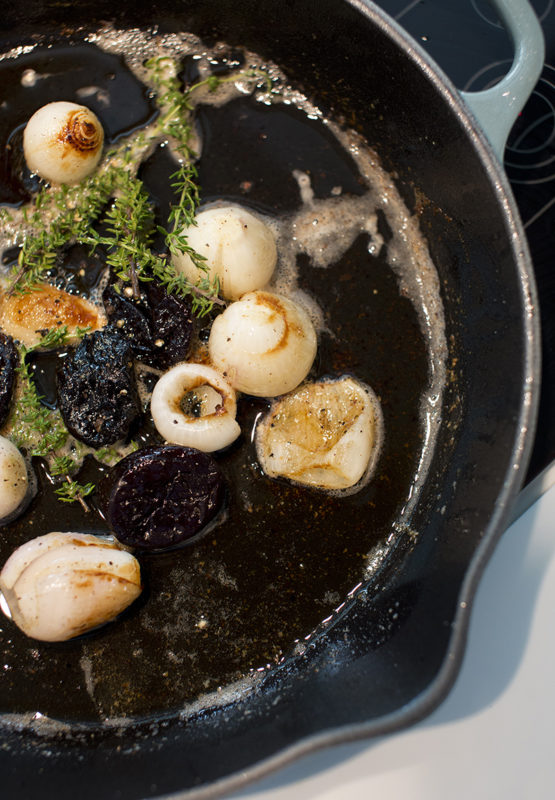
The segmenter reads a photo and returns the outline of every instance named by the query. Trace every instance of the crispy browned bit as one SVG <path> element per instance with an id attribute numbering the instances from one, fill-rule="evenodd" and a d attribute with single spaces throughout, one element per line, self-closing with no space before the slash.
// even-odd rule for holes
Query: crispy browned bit
<path id="1" fill-rule="evenodd" d="M 58 373 L 58 406 L 68 430 L 78 439 L 93 447 L 102 447 L 113 443 L 125 437 L 134 423 L 138 421 L 141 411 L 133 368 L 133 355 L 129 342 L 115 329 L 109 326 L 102 330 L 85 336 L 79 346 L 67 359 Z"/>

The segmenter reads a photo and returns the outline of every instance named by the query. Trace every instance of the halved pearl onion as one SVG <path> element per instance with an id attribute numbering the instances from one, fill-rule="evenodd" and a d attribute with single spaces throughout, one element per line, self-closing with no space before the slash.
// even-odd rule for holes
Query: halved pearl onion
<path id="1" fill-rule="evenodd" d="M 26 542 L 11 555 L 0 574 L 0 588 L 15 624 L 30 637 L 43 641 L 65 641 L 112 620 L 138 597 L 142 589 L 139 564 L 133 556 L 114 542 L 107 539 L 85 534 L 53 532 Z"/>
<path id="2" fill-rule="evenodd" d="M 14 338 L 29 347 L 37 344 L 46 330 L 67 326 L 70 344 L 78 328 L 89 328 L 92 332 L 105 326 L 106 318 L 99 308 L 84 298 L 74 295 L 45 283 L 31 292 L 20 294 L 0 295 L 0 327 Z"/>
<path id="3" fill-rule="evenodd" d="M 258 458 L 265 473 L 271 477 L 285 477 L 298 483 L 328 490 L 348 489 L 358 483 L 364 475 L 368 477 L 376 462 L 381 446 L 383 424 L 379 402 L 371 388 L 351 377 L 343 377 L 336 380 L 305 384 L 294 392 L 275 402 L 271 410 L 257 426 L 255 439 Z"/>
<path id="4" fill-rule="evenodd" d="M 26 125 L 23 136 L 24 155 L 30 172 L 36 173 L 49 182 L 59 184 L 75 184 L 87 177 L 96 167 L 101 157 L 104 138 L 103 128 L 95 114 L 86 107 L 70 102 L 59 101 L 47 104 L 36 111 Z"/>
<path id="5" fill-rule="evenodd" d="M 213 365 L 222 372 L 236 389 L 251 395 L 271 397 L 289 392 L 302 382 L 310 370 L 316 354 L 317 339 L 314 327 L 307 313 L 297 304 L 285 297 L 261 291 L 245 294 L 239 301 L 230 305 L 213 323 L 209 340 L 209 352 Z"/>
<path id="6" fill-rule="evenodd" d="M 212 280 L 217 276 L 219 280 L 220 293 L 224 298 L 234 300 L 246 293 L 263 287 L 268 283 L 273 273 L 277 259 L 277 252 L 275 238 L 271 229 L 257 217 L 242 207 L 232 205 L 212 208 L 197 213 L 195 220 L 196 224 L 184 229 L 189 245 L 199 254 L 206 258 L 206 265 L 209 269 L 209 275 Z M 198 269 L 186 253 L 181 253 L 173 256 L 173 262 L 178 271 L 182 272 L 192 283 L 197 283 L 199 279 L 205 277 L 205 273 Z"/>
<path id="7" fill-rule="evenodd" d="M 159 379 L 154 388 L 151 400 L 151 412 L 154 423 L 159 433 L 170 443 L 191 447 L 204 452 L 212 452 L 228 446 L 240 435 L 240 428 L 236 420 L 236 399 L 234 390 L 219 372 L 210 367 L 193 363 L 181 363 L 172 368 Z"/>
<path id="8" fill-rule="evenodd" d="M 28 476 L 24 458 L 12 442 L 0 435 L 0 522 L 10 517 L 19 509 L 26 497 L 28 490 Z"/>

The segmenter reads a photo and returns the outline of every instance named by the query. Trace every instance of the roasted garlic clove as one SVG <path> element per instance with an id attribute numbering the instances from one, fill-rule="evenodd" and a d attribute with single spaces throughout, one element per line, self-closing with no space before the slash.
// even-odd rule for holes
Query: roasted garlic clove
<path id="1" fill-rule="evenodd" d="M 194 363 L 182 363 L 172 368 L 159 379 L 154 388 L 151 400 L 151 412 L 154 423 L 158 431 L 168 442 L 194 448 L 206 452 L 212 452 L 228 446 L 240 435 L 240 428 L 236 420 L 236 401 L 235 392 L 222 375 L 210 367 Z"/>
<path id="2" fill-rule="evenodd" d="M 69 102 L 60 101 L 50 103 L 37 110 L 29 120 L 24 130 L 23 140 L 24 154 L 30 172 L 36 173 L 49 182 L 57 184 L 76 184 L 92 173 L 101 158 L 104 136 L 102 125 L 94 113 L 84 106 Z"/>
<path id="3" fill-rule="evenodd" d="M 215 207 L 197 213 L 194 224 L 183 230 L 193 251 L 205 257 L 211 280 L 218 277 L 221 296 L 227 299 L 236 300 L 246 293 L 262 288 L 269 282 L 277 262 L 277 249 L 273 232 L 262 220 L 240 206 L 231 205 L 223 207 Z M 191 282 L 196 283 L 206 275 L 198 269 L 186 252 L 173 255 L 173 263 Z"/>
<path id="4" fill-rule="evenodd" d="M 0 524 L 12 518 L 23 505 L 29 490 L 28 474 L 24 458 L 12 442 L 0 435 Z"/>
<path id="5" fill-rule="evenodd" d="M 67 326 L 70 344 L 77 328 L 88 328 L 93 331 L 103 327 L 106 323 L 106 318 L 94 304 L 85 299 L 49 285 L 44 284 L 25 294 L 5 294 L 0 296 L 0 327 L 10 335 L 28 347 L 36 345 L 41 339 L 45 331 Z"/>
<path id="6" fill-rule="evenodd" d="M 246 294 L 238 301 L 230 305 L 214 322 L 210 333 L 209 350 L 212 363 L 236 389 L 251 395 L 271 397 L 286 393 L 297 387 L 309 372 L 316 354 L 317 340 L 314 327 L 307 313 L 298 305 L 289 299 L 269 292 L 258 291 Z"/>
<path id="7" fill-rule="evenodd" d="M 339 379 L 306 384 L 287 396 L 278 400 L 257 427 L 255 439 L 258 458 L 265 473 L 271 477 L 284 477 L 301 484 L 329 490 L 344 490 L 354 486 L 364 477 L 369 477 L 376 462 L 381 447 L 383 423 L 379 402 L 371 388 L 351 377 L 343 377 Z"/>
<path id="8" fill-rule="evenodd" d="M 0 588 L 15 624 L 30 637 L 43 641 L 65 641 L 112 620 L 133 602 L 142 590 L 139 564 L 131 554 L 109 539 L 84 534 L 53 532 L 29 541 L 17 549 L 7 561 L 0 575 Z"/>

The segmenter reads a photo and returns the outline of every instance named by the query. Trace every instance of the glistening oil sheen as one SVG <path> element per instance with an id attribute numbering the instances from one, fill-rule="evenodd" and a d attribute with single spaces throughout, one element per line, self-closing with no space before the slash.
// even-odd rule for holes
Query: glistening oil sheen
<path id="1" fill-rule="evenodd" d="M 368 554 L 391 539 L 414 487 L 424 441 L 423 406 L 437 388 L 430 385 L 430 362 L 440 363 L 444 352 L 423 320 L 430 318 L 428 299 L 413 289 L 405 246 L 425 249 L 420 238 L 406 244 L 406 218 L 395 218 L 393 190 L 386 212 L 380 205 L 381 172 L 372 187 L 365 172 L 373 157 L 362 158 L 327 123 L 298 103 L 263 105 L 253 98 L 231 95 L 228 104 L 205 104 L 198 113 L 202 147 L 199 169 L 202 202 L 226 199 L 273 218 L 282 254 L 275 285 L 311 304 L 319 321 L 318 355 L 309 379 L 351 373 L 372 386 L 380 400 L 384 418 L 384 446 L 373 480 L 350 497 L 340 497 L 266 478 L 257 464 L 251 433 L 259 416 L 269 407 L 265 400 L 241 397 L 237 410 L 243 436 L 217 458 L 228 483 L 226 519 L 189 547 L 140 558 L 145 586 L 142 598 L 115 623 L 76 640 L 57 645 L 32 642 L 6 621 L 2 626 L 0 657 L 7 667 L 3 679 L 3 710 L 13 713 L 36 712 L 71 722 L 172 713 L 221 687 L 230 686 L 262 668 L 276 668 L 293 653 L 297 641 L 309 636 L 367 575 Z M 109 106 L 96 110 L 101 119 L 109 107 L 111 137 L 145 123 L 153 113 L 146 89 L 122 59 L 88 46 L 50 50 L 49 75 L 42 80 L 53 94 L 69 64 L 104 63 Z M 103 517 L 78 505 L 59 506 L 44 470 L 38 469 L 42 489 L 26 515 L 2 531 L 0 557 L 3 564 L 14 548 L 29 538 L 55 529 L 106 533 Z M 164 147 L 153 154 L 141 174 L 164 220 L 171 197 L 167 189 L 173 164 L 170 152 Z M 138 98 L 136 118 L 117 124 L 121 101 L 131 83 Z M 303 203 L 294 171 L 307 174 L 314 192 L 312 204 Z M 97 481 L 107 469 L 87 459 L 83 479 Z M 355 211 L 362 217 L 337 246 L 343 221 Z M 307 241 L 308 229 L 327 228 L 330 236 Z M 193 48 L 190 39 L 182 38 L 183 57 Z M 28 70 L 33 53 L 19 66 Z M 431 277 L 430 296 L 435 298 L 436 288 Z M 224 61 L 225 49 L 212 56 Z M 147 424 L 148 442 L 156 440 Z M 21 116 L 32 111 L 22 103 Z M 84 88 L 80 77 L 74 91 Z"/>

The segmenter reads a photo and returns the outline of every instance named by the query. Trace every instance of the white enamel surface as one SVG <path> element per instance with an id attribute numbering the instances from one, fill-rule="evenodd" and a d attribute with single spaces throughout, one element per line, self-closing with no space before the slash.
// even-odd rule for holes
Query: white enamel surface
<path id="1" fill-rule="evenodd" d="M 19 628 L 30 637 L 44 641 L 64 641 L 112 620 L 136 599 L 141 591 L 140 569 L 137 561 L 131 554 L 105 539 L 89 535 L 54 532 L 29 541 L 13 553 L 0 574 L 0 587 L 13 619 Z"/>
<path id="2" fill-rule="evenodd" d="M 28 490 L 28 477 L 25 462 L 22 455 L 12 442 L 0 435 L 0 522 L 15 512 L 23 502 Z"/>
<path id="3" fill-rule="evenodd" d="M 224 374 L 231 384 L 238 390 L 251 395 L 272 397 L 286 393 L 297 387 L 305 378 L 310 370 L 316 354 L 317 340 L 314 327 L 307 313 L 299 305 L 284 297 L 266 292 L 258 291 L 243 296 L 240 301 L 232 304 L 213 322 L 209 342 L 209 351 L 213 365 Z"/>
<path id="4" fill-rule="evenodd" d="M 381 412 L 377 399 L 370 388 L 349 376 L 333 381 L 305 384 L 295 391 L 275 402 L 271 410 L 257 427 L 256 436 L 257 455 L 265 473 L 271 477 L 285 477 L 298 483 L 328 490 L 343 490 L 354 486 L 366 475 L 375 462 L 381 446 L 382 432 Z"/>
<path id="5" fill-rule="evenodd" d="M 264 287 L 272 276 L 277 260 L 276 242 L 272 230 L 261 220 L 245 209 L 239 206 L 227 206 L 208 209 L 200 212 L 196 216 L 196 224 L 185 229 L 189 245 L 199 254 L 205 257 L 211 279 L 218 276 L 221 294 L 224 298 L 234 300 L 246 293 Z M 195 284 L 205 274 L 197 268 L 187 254 L 173 255 L 173 261 L 178 270 L 182 272 Z"/>
<path id="6" fill-rule="evenodd" d="M 151 412 L 155 426 L 167 442 L 195 448 L 204 452 L 212 452 L 228 446 L 240 435 L 240 428 L 236 420 L 236 400 L 235 391 L 219 372 L 208 366 L 191 363 L 182 363 L 172 368 L 161 377 L 154 388 L 151 400 Z M 194 416 L 183 409 L 183 400 L 187 397 L 196 403 L 200 412 L 200 416 Z"/>
<path id="7" fill-rule="evenodd" d="M 57 184 L 75 184 L 87 177 L 96 167 L 102 154 L 103 136 L 102 125 L 94 113 L 84 106 L 69 102 L 59 101 L 47 104 L 36 111 L 29 120 L 24 130 L 23 142 L 25 159 L 31 172 L 36 173 L 49 182 Z M 82 150 L 74 146 L 65 134 L 68 123 L 76 113 L 80 114 L 80 119 L 95 126 L 97 141 L 93 149 Z"/>

